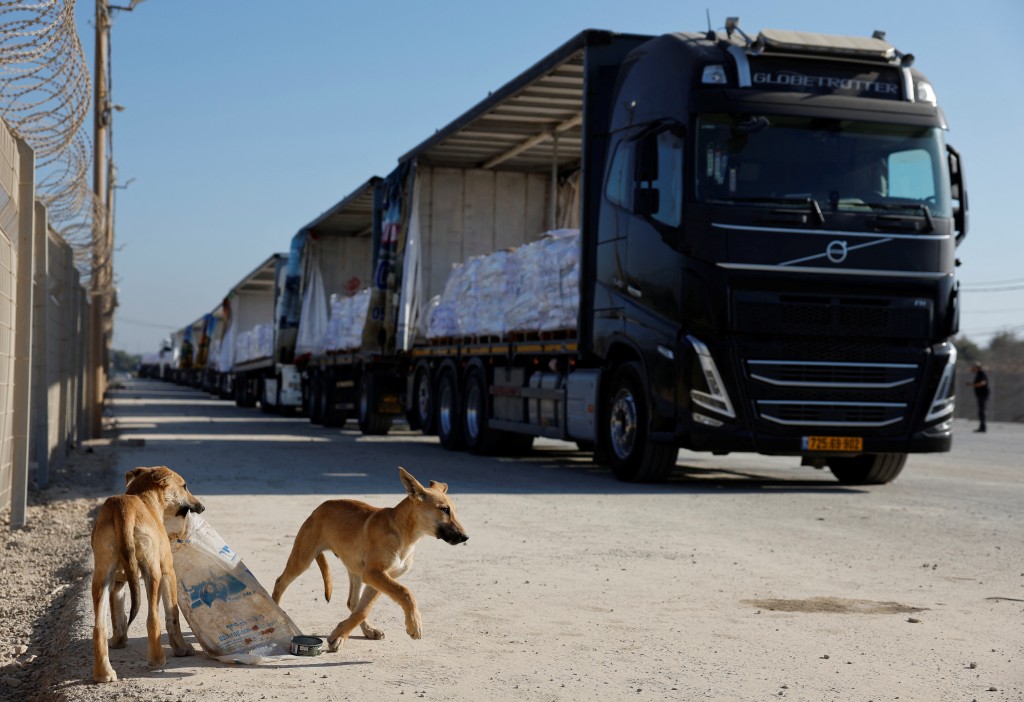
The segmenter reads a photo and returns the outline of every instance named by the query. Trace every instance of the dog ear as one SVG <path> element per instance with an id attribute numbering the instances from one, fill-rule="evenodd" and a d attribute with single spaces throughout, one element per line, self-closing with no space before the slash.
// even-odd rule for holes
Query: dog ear
<path id="1" fill-rule="evenodd" d="M 132 481 L 144 473 L 151 469 L 144 467 L 137 467 L 125 473 L 125 481 L 127 487 Z"/>
<path id="2" fill-rule="evenodd" d="M 400 473 L 400 477 L 404 485 L 409 496 L 410 497 L 417 500 L 422 500 L 423 496 L 424 488 L 413 476 L 400 466 L 399 469 Z"/>
<path id="3" fill-rule="evenodd" d="M 165 466 L 156 466 L 151 469 L 152 471 L 154 481 L 161 486 L 165 487 L 171 484 L 176 474 L 171 470 Z"/>
<path id="4" fill-rule="evenodd" d="M 448 489 L 448 484 L 439 482 L 432 480 L 429 483 L 429 487 L 433 489 L 439 489 L 442 493 L 447 493 Z"/>

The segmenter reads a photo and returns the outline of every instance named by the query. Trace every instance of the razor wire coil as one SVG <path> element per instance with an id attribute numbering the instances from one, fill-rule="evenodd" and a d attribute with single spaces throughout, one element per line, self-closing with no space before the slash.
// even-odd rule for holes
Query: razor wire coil
<path id="1" fill-rule="evenodd" d="M 88 280 L 95 260 L 107 260 L 112 253 L 101 235 L 105 215 L 90 187 L 89 177 L 92 165 L 92 143 L 83 128 L 92 104 L 92 81 L 75 22 L 75 0 L 43 0 L 35 2 L 0 1 L 0 116 L 18 137 L 32 147 L 37 161 L 36 195 L 47 207 L 49 223 L 73 248 L 76 265 Z"/>

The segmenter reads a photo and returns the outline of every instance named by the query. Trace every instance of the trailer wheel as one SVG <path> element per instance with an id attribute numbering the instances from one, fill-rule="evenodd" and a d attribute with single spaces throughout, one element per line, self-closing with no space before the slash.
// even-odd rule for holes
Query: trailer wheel
<path id="1" fill-rule="evenodd" d="M 343 428 L 349 417 L 347 411 L 337 409 L 335 380 L 332 376 L 322 377 L 321 384 L 321 395 L 323 406 L 323 422 L 324 426 L 332 428 Z"/>
<path id="2" fill-rule="evenodd" d="M 505 432 L 491 429 L 489 425 L 489 391 L 485 373 L 481 367 L 473 367 L 468 372 L 463 389 L 462 418 L 462 425 L 466 448 L 475 454 L 490 455 L 500 452 L 504 445 Z"/>
<path id="3" fill-rule="evenodd" d="M 234 384 L 233 385 L 233 393 L 235 405 L 240 408 L 245 407 L 245 398 L 244 391 L 245 383 L 244 376 L 236 375 Z"/>
<path id="4" fill-rule="evenodd" d="M 448 450 L 461 450 L 465 448 L 460 416 L 458 384 L 454 368 L 447 366 L 440 370 L 437 381 L 437 430 L 441 445 Z"/>
<path id="5" fill-rule="evenodd" d="M 392 415 L 380 413 L 377 409 L 373 375 L 371 372 L 364 372 L 360 384 L 358 411 L 358 422 L 361 432 L 365 435 L 387 435 L 390 429 L 393 419 Z"/>
<path id="6" fill-rule="evenodd" d="M 435 395 L 431 379 L 430 368 L 426 365 L 421 365 L 415 372 L 413 385 L 412 408 L 409 413 L 410 425 L 413 429 L 418 429 L 425 435 L 433 435 L 437 433 L 437 424 Z"/>
<path id="7" fill-rule="evenodd" d="M 828 459 L 828 466 L 840 483 L 852 485 L 872 485 L 889 483 L 899 475 L 905 464 L 908 454 L 864 454 L 859 456 L 845 457 L 833 457 Z"/>
<path id="8" fill-rule="evenodd" d="M 322 377 L 319 373 L 315 373 L 310 378 L 308 386 L 308 411 L 310 423 L 318 425 L 324 424 L 325 407 L 324 396 L 324 385 Z"/>
<path id="9" fill-rule="evenodd" d="M 612 374 L 605 400 L 601 423 L 601 439 L 608 463 L 619 480 L 630 482 L 656 482 L 666 479 L 675 464 L 679 449 L 671 445 L 655 444 L 649 440 L 649 405 L 641 366 L 634 361 L 622 365 Z"/>

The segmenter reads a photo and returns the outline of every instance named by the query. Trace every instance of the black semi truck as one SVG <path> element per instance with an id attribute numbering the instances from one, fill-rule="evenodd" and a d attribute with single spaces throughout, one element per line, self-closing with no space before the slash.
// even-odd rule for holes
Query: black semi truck
<path id="1" fill-rule="evenodd" d="M 405 411 L 414 425 L 438 433 L 445 448 L 481 451 L 520 450 L 538 435 L 574 440 L 627 481 L 662 480 L 676 463 L 678 449 L 796 456 L 850 484 L 886 483 L 900 474 L 909 453 L 947 451 L 951 446 L 956 351 L 949 340 L 958 330 L 957 246 L 967 231 L 967 200 L 959 155 L 945 143 L 946 121 L 930 82 L 882 36 L 846 37 L 768 29 L 749 37 L 730 19 L 725 32 L 681 33 L 652 37 L 586 30 L 401 158 L 397 171 L 378 183 L 365 277 L 374 287 L 363 343 L 377 365 L 362 365 L 355 351 L 344 383 L 332 384 L 335 402 L 359 415 L 360 426 L 386 431 L 388 417 Z M 579 228 L 578 319 L 565 330 L 423 338 L 427 301 L 442 291 L 451 266 L 476 255 L 522 244 L 555 227 Z"/>

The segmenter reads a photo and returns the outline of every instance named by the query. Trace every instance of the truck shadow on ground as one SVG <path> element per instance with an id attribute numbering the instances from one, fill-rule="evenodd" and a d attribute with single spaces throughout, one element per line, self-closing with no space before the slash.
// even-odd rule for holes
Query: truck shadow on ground
<path id="1" fill-rule="evenodd" d="M 389 494 L 401 491 L 396 468 L 403 465 L 422 481 L 435 480 L 449 483 L 454 493 L 521 494 L 639 494 L 789 493 L 862 494 L 872 489 L 838 484 L 828 472 L 799 466 L 798 457 L 718 456 L 681 451 L 675 470 L 666 482 L 649 484 L 619 482 L 608 467 L 594 463 L 589 452 L 579 451 L 573 443 L 538 440 L 533 450 L 515 456 L 479 456 L 442 449 L 436 437 L 423 435 L 398 421 L 386 436 L 363 436 L 351 421 L 342 429 L 310 424 L 304 417 L 283 417 L 243 408 L 193 389 L 157 384 L 155 394 L 151 383 L 113 393 L 116 444 L 122 460 L 137 465 L 176 464 L 169 466 L 186 476 L 198 494 L 319 494 L 328 495 Z M 169 405 L 161 392 L 179 397 Z"/>

